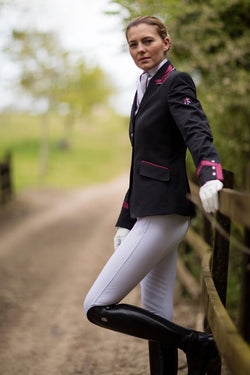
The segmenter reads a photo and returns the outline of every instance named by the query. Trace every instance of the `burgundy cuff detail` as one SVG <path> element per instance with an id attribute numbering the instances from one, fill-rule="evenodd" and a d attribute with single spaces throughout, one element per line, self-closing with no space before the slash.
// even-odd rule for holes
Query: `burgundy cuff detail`
<path id="1" fill-rule="evenodd" d="M 129 204 L 128 203 L 124 201 L 122 207 L 126 209 L 129 209 Z"/>
<path id="2" fill-rule="evenodd" d="M 216 175 L 217 179 L 222 180 L 223 180 L 223 176 L 222 167 L 220 163 L 217 163 L 213 161 L 202 160 L 197 170 L 197 174 L 198 178 L 201 171 L 202 167 L 207 166 L 215 167 Z"/>

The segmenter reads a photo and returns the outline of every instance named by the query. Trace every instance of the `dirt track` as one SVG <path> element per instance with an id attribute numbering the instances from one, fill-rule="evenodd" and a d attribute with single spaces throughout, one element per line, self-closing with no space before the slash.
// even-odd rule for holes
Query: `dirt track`
<path id="1" fill-rule="evenodd" d="M 145 375 L 149 375 L 147 345 L 145 341 L 99 328 L 90 324 L 82 313 L 82 304 L 84 297 L 96 276 L 113 250 L 114 226 L 127 185 L 127 178 L 122 177 L 107 184 L 67 192 L 43 190 L 28 191 L 15 198 L 13 202 L 0 211 L 0 375 L 7 375 Z M 189 301 L 179 296 L 177 283 L 175 303 L 175 321 L 190 327 L 195 327 L 197 307 L 192 305 Z M 125 300 L 129 303 L 140 304 L 139 288 L 136 288 Z M 180 353 L 179 365 L 185 364 L 184 356 Z M 179 370 L 180 375 L 186 374 L 187 370 Z"/>

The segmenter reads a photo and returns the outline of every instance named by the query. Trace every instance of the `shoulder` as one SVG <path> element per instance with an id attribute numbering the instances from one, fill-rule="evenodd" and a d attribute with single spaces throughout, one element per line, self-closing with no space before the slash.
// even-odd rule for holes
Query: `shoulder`
<path id="1" fill-rule="evenodd" d="M 195 86 L 193 80 L 189 74 L 185 72 L 174 70 L 173 70 L 169 76 L 169 82 L 168 80 L 169 85 L 179 85 L 180 83 L 190 85 L 194 87 Z"/>
<path id="2" fill-rule="evenodd" d="M 173 96 L 175 97 L 179 95 L 184 95 L 189 96 L 196 97 L 196 88 L 192 78 L 191 77 L 188 73 L 180 71 L 173 70 L 169 76 L 164 83 L 164 91 L 168 98 Z"/>

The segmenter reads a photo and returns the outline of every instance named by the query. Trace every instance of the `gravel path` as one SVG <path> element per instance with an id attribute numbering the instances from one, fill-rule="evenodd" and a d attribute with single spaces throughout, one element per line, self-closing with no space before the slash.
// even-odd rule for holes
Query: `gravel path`
<path id="1" fill-rule="evenodd" d="M 149 375 L 147 345 L 145 341 L 110 331 L 91 325 L 83 315 L 82 304 L 84 297 L 92 283 L 113 250 L 114 226 L 127 185 L 127 178 L 123 176 L 108 183 L 72 191 L 57 191 L 48 189 L 24 192 L 18 196 L 8 205 L 0 209 L 0 375 L 9 375 L 145 375 Z M 195 328 L 197 307 L 180 295 L 177 281 L 175 304 L 175 322 Z M 140 305 L 140 294 L 138 287 L 126 298 L 125 302 Z M 185 365 L 185 358 L 180 351 L 179 366 Z M 178 371 L 180 375 L 186 375 L 187 369 Z"/>

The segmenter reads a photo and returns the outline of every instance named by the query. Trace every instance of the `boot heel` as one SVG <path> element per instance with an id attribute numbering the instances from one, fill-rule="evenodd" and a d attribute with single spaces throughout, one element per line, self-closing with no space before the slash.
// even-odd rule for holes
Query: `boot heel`
<path id="1" fill-rule="evenodd" d="M 211 360 L 216 358 L 218 354 L 215 342 L 212 335 L 210 334 L 199 332 L 192 332 L 183 339 L 182 348 L 186 354 L 188 366 L 188 375 L 204 375 L 206 374 Z"/>

